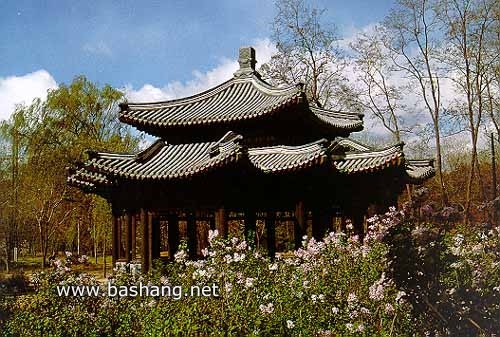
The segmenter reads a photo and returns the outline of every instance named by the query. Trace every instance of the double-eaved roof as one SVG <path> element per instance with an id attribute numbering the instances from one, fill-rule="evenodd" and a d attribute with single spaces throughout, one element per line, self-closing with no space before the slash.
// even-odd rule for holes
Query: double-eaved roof
<path id="1" fill-rule="evenodd" d="M 89 160 L 69 172 L 68 183 L 86 191 L 99 193 L 119 185 L 124 182 L 153 182 L 180 181 L 226 167 L 234 163 L 243 163 L 252 169 L 255 174 L 271 175 L 286 174 L 322 165 L 339 176 L 378 171 L 391 167 L 400 169 L 402 175 L 408 182 L 419 183 L 434 175 L 433 161 L 429 160 L 406 160 L 403 151 L 403 144 L 398 144 L 382 149 L 375 149 L 348 138 L 338 137 L 363 129 L 363 114 L 328 110 L 309 105 L 302 84 L 282 88 L 273 87 L 266 83 L 255 70 L 255 51 L 251 48 L 241 48 L 240 53 L 240 68 L 231 79 L 207 91 L 190 97 L 155 103 L 124 103 L 120 105 L 119 120 L 161 138 L 139 154 L 120 154 L 89 151 Z M 254 147 L 245 142 L 245 133 L 229 131 L 245 122 L 251 122 L 244 130 L 260 128 L 277 116 L 297 126 L 293 129 L 319 136 L 319 140 L 298 145 L 284 144 Z M 194 136 L 200 127 L 224 129 L 226 134 L 215 141 L 210 139 L 180 143 L 169 143 L 168 137 L 173 129 L 185 131 Z M 326 133 L 316 132 L 320 128 L 331 130 L 326 134 L 335 136 L 327 139 L 321 137 Z M 304 121 L 313 121 L 306 126 L 300 124 Z"/>

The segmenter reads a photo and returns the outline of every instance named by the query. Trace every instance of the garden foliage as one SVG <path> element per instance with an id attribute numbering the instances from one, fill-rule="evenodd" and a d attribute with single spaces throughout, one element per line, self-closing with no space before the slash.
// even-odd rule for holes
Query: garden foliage
<path id="1" fill-rule="evenodd" d="M 203 251 L 205 258 L 190 262 L 185 246 L 175 255 L 175 262 L 157 266 L 152 274 L 144 275 L 118 272 L 110 281 L 114 286 L 140 284 L 181 286 L 186 293 L 191 285 L 218 285 L 220 297 L 88 297 L 58 297 L 56 291 L 57 285 L 100 285 L 96 279 L 88 275 L 74 272 L 66 262 L 58 261 L 53 271 L 35 274 L 32 280 L 38 291 L 31 295 L 21 296 L 11 305 L 10 316 L 1 329 L 4 336 L 148 336 L 189 335 L 288 336 L 462 336 L 491 335 L 498 331 L 500 285 L 499 228 L 453 229 L 443 225 L 417 224 L 407 220 L 403 212 L 391 209 L 388 213 L 369 219 L 369 231 L 362 241 L 357 237 L 342 233 L 329 233 L 320 241 L 304 238 L 303 247 L 295 251 L 279 254 L 273 261 L 237 237 L 223 239 L 214 231 L 210 232 L 210 247 Z"/>

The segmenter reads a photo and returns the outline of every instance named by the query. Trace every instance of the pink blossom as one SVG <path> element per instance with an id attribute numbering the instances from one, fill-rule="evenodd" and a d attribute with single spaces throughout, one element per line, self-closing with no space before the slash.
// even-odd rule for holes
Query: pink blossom
<path id="1" fill-rule="evenodd" d="M 273 303 L 269 302 L 271 303 L 265 304 L 267 305 L 261 304 L 259 307 L 260 311 L 265 314 L 270 314 L 274 311 L 274 307 Z"/>
<path id="2" fill-rule="evenodd" d="M 208 240 L 210 244 L 215 238 L 219 236 L 219 233 L 217 229 L 213 230 L 209 230 L 208 235 Z"/>

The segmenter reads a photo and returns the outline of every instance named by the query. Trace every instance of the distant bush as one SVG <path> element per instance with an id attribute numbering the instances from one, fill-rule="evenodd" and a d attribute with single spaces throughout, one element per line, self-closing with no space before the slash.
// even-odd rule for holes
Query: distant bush
<path id="1" fill-rule="evenodd" d="M 2 328 L 6 322 L 12 315 L 12 304 L 17 296 L 22 296 L 20 295 L 26 294 L 29 288 L 29 284 L 28 280 L 24 274 L 20 272 L 18 272 L 6 277 L 0 274 L 0 331 L 2 331 Z"/>

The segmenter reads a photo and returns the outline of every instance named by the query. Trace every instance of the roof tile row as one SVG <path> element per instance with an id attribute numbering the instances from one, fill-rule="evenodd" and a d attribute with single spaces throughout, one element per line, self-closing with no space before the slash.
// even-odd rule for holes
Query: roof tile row
<path id="1" fill-rule="evenodd" d="M 121 121 L 145 130 L 149 129 L 150 134 L 155 134 L 157 128 L 181 127 L 200 125 L 213 125 L 248 120 L 275 114 L 284 107 L 304 101 L 306 95 L 301 84 L 284 88 L 278 88 L 270 86 L 256 75 L 242 78 L 233 78 L 210 90 L 190 97 L 162 102 L 150 103 L 124 103 L 120 105 L 121 109 L 119 117 Z M 362 114 L 333 111 L 312 107 L 305 110 L 314 119 L 328 127 L 348 132 L 362 130 L 363 126 Z"/>
<path id="2" fill-rule="evenodd" d="M 370 150 L 351 152 L 337 152 L 337 143 L 324 139 L 301 146 L 275 146 L 245 149 L 241 144 L 242 136 L 229 131 L 220 141 L 212 142 L 172 145 L 160 140 L 156 142 L 149 148 L 136 155 L 128 155 L 109 153 L 91 153 L 88 162 L 69 175 L 68 182 L 73 185 L 90 189 L 111 185 L 113 181 L 121 179 L 130 180 L 173 180 L 186 178 L 202 174 L 236 161 L 245 158 L 257 169 L 268 174 L 283 173 L 320 165 L 329 160 L 340 173 L 350 174 L 358 172 L 368 172 L 383 169 L 390 166 L 400 166 L 405 162 L 401 143 L 381 150 Z M 409 177 L 413 181 L 423 180 L 435 174 L 432 162 L 426 161 L 410 161 L 405 163 Z M 338 143 L 347 142 L 343 138 Z"/>

